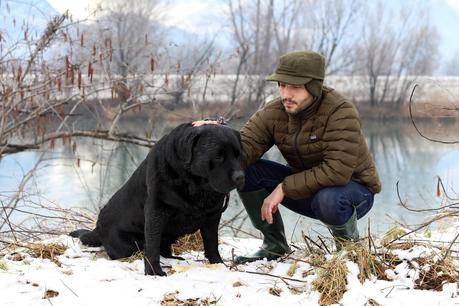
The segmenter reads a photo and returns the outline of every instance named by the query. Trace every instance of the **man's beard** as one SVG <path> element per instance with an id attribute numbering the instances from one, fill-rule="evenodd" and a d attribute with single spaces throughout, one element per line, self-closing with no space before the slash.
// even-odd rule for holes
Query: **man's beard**
<path id="1" fill-rule="evenodd" d="M 290 114 L 295 115 L 301 112 L 313 104 L 314 100 L 314 99 L 309 103 L 304 103 L 310 98 L 307 98 L 299 102 L 295 101 L 297 100 L 289 99 L 282 99 L 282 103 L 286 112 Z M 297 108 L 293 110 L 288 109 L 285 104 L 287 102 L 288 102 L 294 105 L 296 105 Z M 301 107 L 300 105 L 301 103 Z"/>
<path id="2" fill-rule="evenodd" d="M 282 101 L 284 108 L 287 113 L 295 115 L 296 114 L 302 110 L 297 108 L 295 109 L 290 109 L 287 107 L 286 106 L 286 102 L 292 104 L 290 105 L 298 107 L 299 103 L 297 101 L 290 99 L 283 99 Z"/>

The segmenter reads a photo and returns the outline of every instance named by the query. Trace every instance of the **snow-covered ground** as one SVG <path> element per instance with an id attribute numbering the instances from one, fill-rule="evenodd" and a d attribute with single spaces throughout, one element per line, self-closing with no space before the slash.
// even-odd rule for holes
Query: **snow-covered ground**
<path id="1" fill-rule="evenodd" d="M 64 253 L 58 257 L 56 262 L 45 259 L 35 258 L 17 249 L 0 258 L 0 305 L 154 305 L 319 305 L 320 292 L 314 290 L 312 284 L 317 274 L 308 262 L 297 262 L 297 267 L 293 274 L 288 274 L 294 260 L 288 258 L 285 262 L 261 261 L 245 265 L 238 265 L 237 270 L 221 265 L 207 265 L 202 253 L 194 251 L 184 255 L 185 261 L 169 260 L 161 260 L 168 277 L 144 276 L 143 261 L 139 259 L 132 262 L 108 260 L 102 248 L 86 248 L 70 237 L 61 236 L 51 241 L 61 243 L 67 247 Z M 393 269 L 385 272 L 391 281 L 377 280 L 366 280 L 362 285 L 358 279 L 359 268 L 354 262 L 345 261 L 348 270 L 346 291 L 339 304 L 347 305 L 459 305 L 458 283 L 445 283 L 440 291 L 413 289 L 420 272 L 407 262 L 414 258 L 432 255 L 432 248 L 416 246 L 410 249 L 394 251 L 402 261 Z M 261 241 L 254 239 L 221 238 L 220 249 L 225 262 L 229 264 L 233 253 L 239 254 L 257 249 Z M 429 239 L 436 240 L 451 241 L 459 231 L 457 226 L 451 226 L 440 236 L 434 233 Z M 296 251 L 294 257 L 301 258 L 301 251 Z"/>

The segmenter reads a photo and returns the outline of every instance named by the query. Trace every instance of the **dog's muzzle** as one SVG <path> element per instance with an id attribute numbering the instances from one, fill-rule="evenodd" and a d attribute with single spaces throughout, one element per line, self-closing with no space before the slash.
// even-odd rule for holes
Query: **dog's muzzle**
<path id="1" fill-rule="evenodd" d="M 243 188 L 245 183 L 245 179 L 244 172 L 241 170 L 237 171 L 234 171 L 232 175 L 232 180 L 236 186 L 236 187 L 238 190 Z"/>

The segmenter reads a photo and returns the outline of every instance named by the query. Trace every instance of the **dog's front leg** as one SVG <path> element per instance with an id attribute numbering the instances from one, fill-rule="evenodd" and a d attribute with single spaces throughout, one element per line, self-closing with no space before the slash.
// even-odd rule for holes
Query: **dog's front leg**
<path id="1" fill-rule="evenodd" d="M 145 208 L 145 240 L 144 255 L 145 275 L 153 275 L 166 276 L 166 273 L 161 269 L 160 262 L 160 247 L 161 237 L 165 224 L 167 223 L 168 215 L 165 211 L 159 210 L 155 208 L 155 204 L 151 199 L 148 203 L 148 199 Z"/>
<path id="2" fill-rule="evenodd" d="M 205 254 L 206 258 L 208 259 L 211 264 L 218 263 L 222 263 L 223 261 L 219 253 L 218 246 L 218 228 L 221 216 L 220 212 L 211 216 L 207 219 L 205 223 L 200 229 L 204 246 Z"/>

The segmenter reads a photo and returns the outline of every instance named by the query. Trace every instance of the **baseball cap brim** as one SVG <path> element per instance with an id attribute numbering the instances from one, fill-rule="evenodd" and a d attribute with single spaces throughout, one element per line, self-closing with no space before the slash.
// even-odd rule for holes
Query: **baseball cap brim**
<path id="1" fill-rule="evenodd" d="M 313 78 L 305 77 L 293 76 L 291 75 L 274 73 L 266 78 L 267 81 L 272 81 L 283 82 L 288 84 L 297 85 L 305 84 L 311 81 L 312 79 Z"/>

